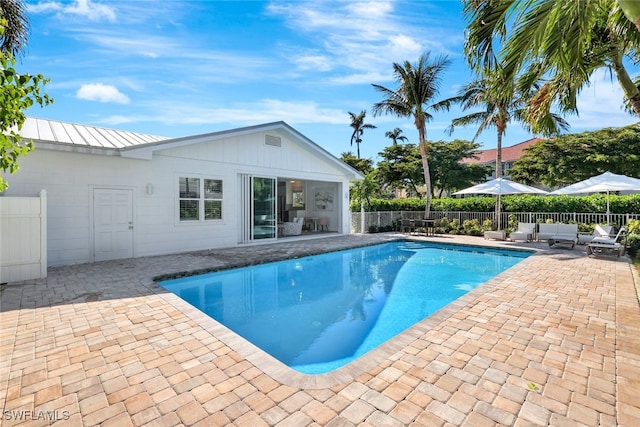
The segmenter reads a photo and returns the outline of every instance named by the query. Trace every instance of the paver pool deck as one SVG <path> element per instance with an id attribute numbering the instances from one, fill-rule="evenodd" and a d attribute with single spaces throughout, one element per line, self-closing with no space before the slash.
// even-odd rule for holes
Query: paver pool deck
<path id="1" fill-rule="evenodd" d="M 371 244 L 399 237 L 391 234 L 339 236 L 313 240 L 290 240 L 273 244 L 53 268 L 46 279 L 3 285 L 0 302 L 0 425 L 205 426 L 409 426 L 640 426 L 640 306 L 638 300 L 638 277 L 627 258 L 587 258 L 583 248 L 549 248 L 545 243 L 496 242 L 465 236 L 416 238 L 431 241 L 534 249 L 535 254 L 356 361 L 332 373 L 309 376 L 292 371 L 154 283 L 153 278 L 164 274 L 240 265 Z"/>

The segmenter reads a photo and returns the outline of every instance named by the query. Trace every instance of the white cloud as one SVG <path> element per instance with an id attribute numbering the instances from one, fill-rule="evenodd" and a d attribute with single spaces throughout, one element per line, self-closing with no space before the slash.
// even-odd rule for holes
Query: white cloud
<path id="1" fill-rule="evenodd" d="M 219 108 L 213 108 L 186 103 L 171 102 L 167 104 L 158 103 L 151 105 L 146 109 L 141 105 L 141 109 L 148 113 L 128 116 L 116 115 L 103 118 L 100 122 L 107 125 L 119 125 L 125 123 L 144 122 L 159 123 L 173 125 L 177 124 L 204 125 L 224 124 L 225 126 L 232 127 L 279 121 L 284 121 L 291 125 L 298 124 L 311 124 L 309 123 L 348 125 L 348 116 L 346 112 L 336 108 L 322 106 L 312 101 L 286 101 L 275 99 L 264 99 L 252 103 L 240 104 Z"/>
<path id="2" fill-rule="evenodd" d="M 583 89 L 580 94 L 577 103 L 579 116 L 569 116 L 565 119 L 571 124 L 570 132 L 581 130 L 589 130 L 602 128 L 604 123 L 609 127 L 616 127 L 629 125 L 638 122 L 638 117 L 629 114 L 623 110 L 623 106 L 625 97 L 619 84 L 614 77 L 612 81 L 606 70 L 599 70 L 591 77 L 591 85 Z"/>
<path id="3" fill-rule="evenodd" d="M 414 39 L 403 34 L 393 35 L 394 36 L 389 37 L 389 45 L 388 47 L 394 51 L 399 51 L 407 53 L 411 55 L 421 55 L 423 47 Z"/>
<path id="4" fill-rule="evenodd" d="M 330 58 L 324 55 L 311 53 L 309 54 L 303 54 L 299 56 L 293 58 L 293 62 L 297 64 L 299 70 L 306 71 L 306 70 L 319 71 L 330 71 L 333 67 Z"/>
<path id="5" fill-rule="evenodd" d="M 77 90 L 76 97 L 79 99 L 102 102 L 104 103 L 113 102 L 123 104 L 128 104 L 130 101 L 129 97 L 119 91 L 115 86 L 109 85 L 105 85 L 101 83 L 95 83 L 93 84 L 84 84 Z"/>
<path id="6" fill-rule="evenodd" d="M 434 54 L 446 54 L 450 53 L 446 46 L 457 46 L 462 42 L 458 32 L 449 31 L 445 22 L 427 24 L 422 20 L 416 20 L 414 15 L 421 16 L 425 13 L 414 8 L 429 8 L 422 3 L 411 9 L 411 13 L 403 15 L 394 1 L 372 1 L 364 2 L 271 2 L 266 11 L 283 19 L 285 24 L 301 35 L 300 39 L 315 44 L 324 64 L 329 64 L 324 68 L 315 68 L 316 71 L 325 72 L 331 71 L 334 75 L 330 81 L 340 84 L 349 83 L 362 83 L 358 76 L 373 75 L 384 76 L 383 82 L 391 79 L 392 63 L 418 58 L 420 54 L 427 50 L 432 50 Z M 300 46 L 291 45 L 280 52 L 301 71 L 308 71 L 310 62 L 301 60 Z"/>
<path id="7" fill-rule="evenodd" d="M 32 13 L 44 13 L 55 12 L 61 15 L 71 14 L 87 18 L 92 21 L 101 21 L 103 18 L 113 23 L 116 19 L 116 14 L 114 9 L 107 5 L 100 3 L 96 3 L 90 0 L 76 0 L 69 4 L 51 1 L 27 5 L 27 10 Z"/>

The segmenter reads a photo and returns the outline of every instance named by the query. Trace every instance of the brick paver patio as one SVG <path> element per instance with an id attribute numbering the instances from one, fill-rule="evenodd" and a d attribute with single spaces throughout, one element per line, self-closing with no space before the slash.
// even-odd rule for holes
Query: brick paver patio
<path id="1" fill-rule="evenodd" d="M 50 269 L 48 279 L 3 285 L 0 303 L 0 389 L 1 425 L 208 426 L 353 426 L 357 425 L 384 426 L 640 426 L 640 311 L 637 276 L 627 258 L 587 258 L 583 249 L 549 249 L 546 244 L 497 242 L 467 237 L 429 237 L 436 241 L 533 248 L 537 253 L 344 368 L 324 375 L 307 376 L 288 369 L 153 282 L 154 276 L 244 264 L 363 245 L 395 237 L 381 234 L 347 236 L 82 265 Z"/>

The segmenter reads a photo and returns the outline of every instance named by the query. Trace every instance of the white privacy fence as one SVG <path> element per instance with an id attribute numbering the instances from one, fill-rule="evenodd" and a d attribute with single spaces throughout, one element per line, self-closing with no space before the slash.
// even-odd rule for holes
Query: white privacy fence
<path id="1" fill-rule="evenodd" d="M 0 197 L 0 284 L 4 283 L 41 278 L 47 277 L 47 248 L 46 223 L 47 205 L 46 190 L 41 190 L 39 197 Z"/>
<path id="2" fill-rule="evenodd" d="M 519 222 L 533 223 L 551 220 L 555 222 L 596 224 L 607 222 L 607 213 L 559 213 L 537 212 L 501 212 L 501 224 L 506 227 L 510 215 L 514 215 Z M 380 211 L 378 212 L 365 212 L 363 217 L 361 212 L 351 212 L 351 229 L 353 233 L 369 232 L 372 225 L 378 230 L 385 227 L 394 227 L 397 220 L 404 218 L 415 219 L 422 219 L 425 211 Z M 430 217 L 434 219 L 440 219 L 445 217 L 449 220 L 457 219 L 461 224 L 466 220 L 476 219 L 482 224 L 485 219 L 490 219 L 495 223 L 495 212 L 464 212 L 460 211 L 450 212 L 432 211 Z M 618 227 L 626 225 L 630 219 L 640 219 L 640 213 L 632 214 L 610 214 L 610 221 Z"/>

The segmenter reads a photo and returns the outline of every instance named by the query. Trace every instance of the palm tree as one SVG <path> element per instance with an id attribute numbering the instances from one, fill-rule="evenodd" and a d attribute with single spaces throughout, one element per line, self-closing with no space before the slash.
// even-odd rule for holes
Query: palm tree
<path id="1" fill-rule="evenodd" d="M 465 51 L 470 64 L 477 73 L 483 74 L 501 64 L 509 81 L 521 72 L 527 77 L 521 80 L 523 89 L 529 90 L 537 83 L 543 81 L 531 107 L 530 117 L 545 116 L 552 104 L 557 104 L 563 112 L 577 112 L 576 97 L 580 90 L 588 84 L 590 78 L 596 70 L 605 68 L 614 73 L 625 95 L 640 118 L 640 92 L 630 77 L 623 63 L 624 56 L 636 57 L 640 43 L 640 33 L 623 13 L 619 3 L 625 3 L 626 11 L 630 13 L 637 7 L 622 0 L 567 1 L 563 0 L 499 0 L 488 2 L 465 0 L 464 11 L 468 21 Z M 507 31 L 508 25 L 513 24 L 513 31 Z"/>
<path id="2" fill-rule="evenodd" d="M 485 76 L 468 84 L 461 89 L 457 97 L 442 101 L 442 103 L 459 102 L 464 111 L 474 108 L 480 108 L 480 110 L 453 120 L 448 131 L 453 132 L 455 126 L 464 126 L 477 123 L 478 128 L 473 141 L 487 128 L 495 127 L 497 132 L 495 178 L 500 178 L 502 174 L 502 139 L 510 122 L 514 120 L 520 121 L 527 130 L 532 131 L 530 112 L 530 96 L 517 90 L 516 82 L 506 80 L 498 65 L 492 73 Z M 547 116 L 535 118 L 537 129 L 546 136 L 557 134 L 562 130 L 568 129 L 569 125 L 561 116 L 549 112 Z M 496 206 L 497 227 L 500 228 L 500 195 L 498 195 Z"/>
<path id="3" fill-rule="evenodd" d="M 357 146 L 357 158 L 360 159 L 360 144 L 362 141 L 362 136 L 365 129 L 375 129 L 376 126 L 369 124 L 365 124 L 364 121 L 366 114 L 366 110 L 362 110 L 359 114 L 348 112 L 351 118 L 351 122 L 350 126 L 354 129 L 351 138 L 351 146 L 355 142 Z"/>
<path id="4" fill-rule="evenodd" d="M 29 23 L 27 18 L 23 0 L 0 0 L 0 19 L 3 19 L 2 25 L 5 31 L 0 36 L 0 51 L 10 53 L 14 56 L 25 49 L 27 42 L 27 38 L 29 31 Z"/>
<path id="5" fill-rule="evenodd" d="M 516 82 L 509 83 L 501 72 L 500 68 L 496 68 L 493 73 L 471 82 L 463 87 L 456 97 L 441 102 L 444 103 L 460 103 L 463 111 L 476 108 L 481 110 L 466 115 L 453 120 L 449 130 L 451 134 L 456 126 L 466 126 L 472 124 L 477 124 L 478 128 L 473 141 L 486 129 L 493 127 L 497 130 L 496 161 L 496 179 L 502 175 L 502 161 L 501 154 L 503 137 L 510 122 L 515 120 L 520 122 L 528 131 L 532 131 L 534 127 L 545 136 L 555 135 L 569 128 L 569 124 L 560 116 L 549 112 L 548 116 L 536 118 L 536 125 L 532 127 L 530 115 L 531 111 L 530 106 L 531 98 L 525 93 L 518 91 Z"/>
<path id="6" fill-rule="evenodd" d="M 619 6 L 622 10 L 627 18 L 635 25 L 638 30 L 640 30 L 640 3 L 636 0 L 617 0 Z"/>
<path id="7" fill-rule="evenodd" d="M 451 62 L 446 56 L 442 56 L 430 63 L 429 52 L 422 54 L 415 65 L 406 60 L 403 64 L 393 63 L 394 74 L 398 87 L 394 90 L 379 85 L 373 84 L 374 88 L 383 95 L 384 99 L 380 102 L 374 104 L 373 109 L 374 116 L 382 114 L 391 114 L 399 117 L 412 118 L 419 134 L 419 145 L 424 175 L 426 191 L 425 217 L 429 218 L 430 214 L 432 192 L 426 140 L 426 123 L 434 119 L 430 112 L 448 109 L 448 106 L 436 103 L 430 104 L 438 94 L 441 81 L 441 74 Z"/>
<path id="8" fill-rule="evenodd" d="M 402 135 L 402 131 L 403 132 L 401 128 L 396 128 L 392 131 L 386 131 L 385 136 L 391 139 L 393 143 L 394 146 L 397 145 L 398 141 L 408 141 L 408 139 L 406 136 Z"/>

